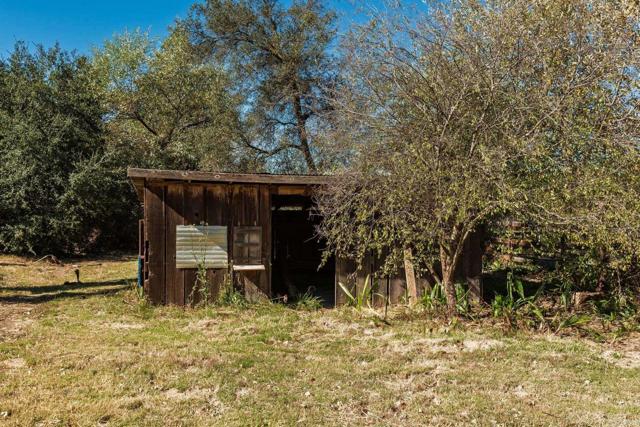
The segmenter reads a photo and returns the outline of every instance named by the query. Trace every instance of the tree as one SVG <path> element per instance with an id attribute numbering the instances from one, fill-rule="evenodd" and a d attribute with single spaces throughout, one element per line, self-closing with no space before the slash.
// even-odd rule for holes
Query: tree
<path id="1" fill-rule="evenodd" d="M 145 34 L 138 31 L 117 36 L 95 52 L 93 63 L 97 89 L 106 101 L 105 108 L 109 111 L 107 122 L 111 142 L 119 150 L 127 150 L 132 154 L 129 165 L 176 169 L 224 170 L 246 169 L 259 167 L 248 152 L 239 145 L 239 100 L 228 91 L 229 81 L 227 74 L 214 64 L 201 62 L 189 45 L 186 32 L 179 27 L 172 30 L 169 35 L 159 46 Z"/>
<path id="2" fill-rule="evenodd" d="M 135 236 L 135 205 L 124 203 L 131 195 L 132 191 L 115 153 L 110 153 L 105 149 L 103 117 L 105 112 L 93 87 L 88 59 L 63 52 L 57 47 L 47 50 L 38 46 L 34 53 L 29 52 L 25 44 L 18 43 L 10 57 L 0 62 L 0 251 L 20 253 L 78 253 L 100 245 L 121 244 L 133 241 L 130 236 Z"/>
<path id="3" fill-rule="evenodd" d="M 456 312 L 454 277 L 466 241 L 478 226 L 506 217 L 526 219 L 544 230 L 571 236 L 587 244 L 605 244 L 609 248 L 637 254 L 640 225 L 639 147 L 638 68 L 640 57 L 637 5 L 623 1 L 496 0 L 486 1 L 462 0 L 432 3 L 426 15 L 415 19 L 377 17 L 354 32 L 346 47 L 346 81 L 335 94 L 335 119 L 344 139 L 350 140 L 358 155 L 350 170 L 318 196 L 319 210 L 324 219 L 319 231 L 337 254 L 362 259 L 369 250 L 387 254 L 387 269 L 398 265 L 404 250 L 411 248 L 415 261 L 444 287 L 450 315 Z"/>
<path id="4" fill-rule="evenodd" d="M 334 36 L 334 13 L 325 11 L 319 0 L 295 1 L 286 10 L 275 0 L 209 0 L 203 4 L 196 4 L 190 19 L 186 22 L 192 41 L 204 57 L 217 58 L 225 63 L 233 73 L 238 92 L 245 94 L 245 129 L 243 140 L 246 145 L 277 164 L 276 168 L 317 172 L 321 155 L 320 148 L 316 142 L 315 134 L 322 126 L 321 115 L 329 106 L 325 92 L 336 76 L 328 50 Z"/>

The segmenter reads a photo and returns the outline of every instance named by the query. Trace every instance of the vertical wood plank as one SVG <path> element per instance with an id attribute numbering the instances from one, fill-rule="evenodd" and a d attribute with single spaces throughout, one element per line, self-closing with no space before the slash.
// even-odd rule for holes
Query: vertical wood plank
<path id="1" fill-rule="evenodd" d="M 227 186 L 223 184 L 206 187 L 206 221 L 208 225 L 214 225 L 227 226 L 227 221 L 228 204 L 227 195 Z"/>
<path id="2" fill-rule="evenodd" d="M 205 189 L 205 199 L 206 221 L 208 225 L 229 226 L 228 222 L 229 214 L 229 196 L 227 184 L 208 185 Z M 226 270 L 220 269 L 211 269 L 207 271 L 207 279 L 210 286 L 210 292 L 213 299 L 215 299 L 220 295 L 220 291 L 225 279 Z M 230 253 L 230 241 L 228 238 L 228 243 L 227 252 Z"/>
<path id="3" fill-rule="evenodd" d="M 184 187 L 184 221 L 185 225 L 198 225 L 206 220 L 204 197 L 204 187 L 197 185 L 188 185 Z M 194 295 L 194 301 L 189 300 L 197 277 L 197 269 L 184 269 L 184 293 L 185 304 L 198 303 L 197 295 Z"/>
<path id="4" fill-rule="evenodd" d="M 166 230 L 166 291 L 168 304 L 185 305 L 184 284 L 184 270 L 176 268 L 176 225 L 184 225 L 183 213 L 184 209 L 184 186 L 181 184 L 168 184 L 166 190 L 165 204 Z"/>
<path id="5" fill-rule="evenodd" d="M 406 287 L 405 274 L 404 269 L 402 269 L 396 274 L 395 274 L 389 278 L 389 302 L 393 305 L 405 302 L 407 291 Z"/>
<path id="6" fill-rule="evenodd" d="M 144 255 L 144 243 L 145 239 L 144 224 L 144 219 L 140 219 L 138 223 L 139 238 L 138 255 L 141 257 L 145 256 Z"/>
<path id="7" fill-rule="evenodd" d="M 411 248 L 405 248 L 403 252 L 404 263 L 405 277 L 406 282 L 407 286 L 407 293 L 408 301 L 410 305 L 414 305 L 417 303 L 418 293 L 415 272 L 413 262 L 413 256 Z"/>
<path id="8" fill-rule="evenodd" d="M 471 234 L 465 243 L 462 258 L 463 279 L 466 280 L 471 298 L 476 302 L 483 301 L 482 270 L 483 266 L 484 248 L 485 233 L 484 229 L 480 228 Z"/>
<path id="9" fill-rule="evenodd" d="M 383 276 L 381 271 L 384 261 L 384 257 L 376 254 L 373 259 L 372 270 L 372 276 L 374 277 L 373 296 L 373 305 L 378 308 L 383 307 L 388 303 L 389 291 L 389 281 L 387 276 Z"/>
<path id="10" fill-rule="evenodd" d="M 257 226 L 258 225 L 259 200 L 258 193 L 258 187 L 254 185 L 250 186 L 244 185 L 246 186 L 241 187 L 241 205 L 239 208 L 242 213 L 241 222 L 236 225 L 251 226 Z"/>
<path id="11" fill-rule="evenodd" d="M 165 194 L 164 187 L 159 185 L 145 186 L 144 203 L 145 221 L 147 225 L 145 228 L 146 239 L 149 243 L 148 256 L 149 254 L 148 267 L 148 295 L 151 302 L 155 304 L 163 304 L 166 302 L 165 283 L 165 236 L 164 229 L 165 225 L 164 216 L 164 200 Z"/>
<path id="12" fill-rule="evenodd" d="M 241 185 L 233 184 L 231 187 L 231 210 L 233 218 L 232 221 L 234 226 L 238 225 L 236 226 L 251 225 L 246 223 L 245 216 L 245 200 L 244 193 L 243 189 Z"/>
<path id="13" fill-rule="evenodd" d="M 362 261 L 361 265 L 357 266 L 356 265 L 357 271 L 355 283 L 355 289 L 356 295 L 353 296 L 357 298 L 357 295 L 362 295 L 365 291 L 365 285 L 368 289 L 368 292 L 370 296 L 368 303 L 370 304 L 373 302 L 372 297 L 371 287 L 373 286 L 372 279 L 373 281 L 372 272 L 372 264 L 373 258 L 371 253 L 367 253 Z"/>
<path id="14" fill-rule="evenodd" d="M 259 200 L 258 223 L 262 228 L 262 263 L 265 267 L 265 271 L 260 272 L 259 287 L 267 296 L 272 297 L 271 286 L 271 235 L 272 231 L 271 218 L 271 191 L 269 185 L 261 185 L 259 188 Z"/>

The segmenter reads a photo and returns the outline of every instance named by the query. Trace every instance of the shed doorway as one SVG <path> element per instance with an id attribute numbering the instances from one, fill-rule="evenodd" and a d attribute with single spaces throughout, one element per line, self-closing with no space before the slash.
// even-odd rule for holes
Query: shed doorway
<path id="1" fill-rule="evenodd" d="M 335 307 L 335 260 L 331 259 L 323 266 L 319 268 L 322 262 L 323 243 L 315 236 L 315 226 L 320 219 L 316 216 L 311 217 L 312 200 L 309 196 L 289 195 L 272 195 L 272 290 L 275 297 L 284 297 L 291 302 L 297 296 L 307 293 L 320 298 L 325 307 Z"/>

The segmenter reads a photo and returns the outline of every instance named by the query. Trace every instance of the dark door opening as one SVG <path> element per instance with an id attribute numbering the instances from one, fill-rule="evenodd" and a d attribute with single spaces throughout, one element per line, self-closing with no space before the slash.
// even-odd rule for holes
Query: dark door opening
<path id="1" fill-rule="evenodd" d="M 290 301 L 306 293 L 313 295 L 321 299 L 325 307 L 333 307 L 335 303 L 335 262 L 333 258 L 320 268 L 322 260 L 323 244 L 315 235 L 315 225 L 320 221 L 318 217 L 309 215 L 312 204 L 311 198 L 304 196 L 284 196 L 274 195 L 272 201 L 272 289 L 275 296 L 286 296 Z"/>

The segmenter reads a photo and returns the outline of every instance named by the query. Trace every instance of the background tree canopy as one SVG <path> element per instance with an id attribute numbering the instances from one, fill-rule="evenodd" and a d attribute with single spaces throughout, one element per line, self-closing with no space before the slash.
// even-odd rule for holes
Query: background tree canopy
<path id="1" fill-rule="evenodd" d="M 324 9 L 323 2 L 315 0 L 293 1 L 290 7 L 284 8 L 277 0 L 210 0 L 194 6 L 191 18 L 184 23 L 196 48 L 202 57 L 218 61 L 230 71 L 234 83 L 234 90 L 243 97 L 244 143 L 265 158 L 277 169 L 283 170 L 315 173 L 327 167 L 331 160 L 328 149 L 323 151 L 318 133 L 324 128 L 323 114 L 331 108 L 327 92 L 336 78 L 336 71 L 329 49 L 335 36 L 335 13 Z"/>
<path id="2" fill-rule="evenodd" d="M 24 44 L 18 44 L 11 56 L 0 65 L 0 250 L 21 253 L 60 253 L 79 252 L 100 246 L 106 247 L 124 237 L 126 242 L 132 239 L 125 234 L 128 229 L 120 224 L 132 222 L 136 209 L 130 198 L 131 191 L 124 178 L 125 170 L 121 153 L 107 151 L 104 139 L 104 111 L 92 80 L 91 67 L 87 58 L 71 56 L 57 48 L 46 50 L 39 47 L 31 54 Z"/>
<path id="3" fill-rule="evenodd" d="M 104 107 L 108 113 L 106 120 L 109 142 L 131 152 L 137 164 L 151 167 L 175 169 L 231 170 L 260 168 L 250 151 L 238 144 L 242 132 L 239 121 L 240 99 L 231 93 L 229 77 L 219 66 L 201 61 L 194 53 L 182 28 L 178 27 L 159 45 L 142 32 L 128 33 L 117 36 L 94 54 L 93 63 L 98 94 L 105 100 Z"/>

